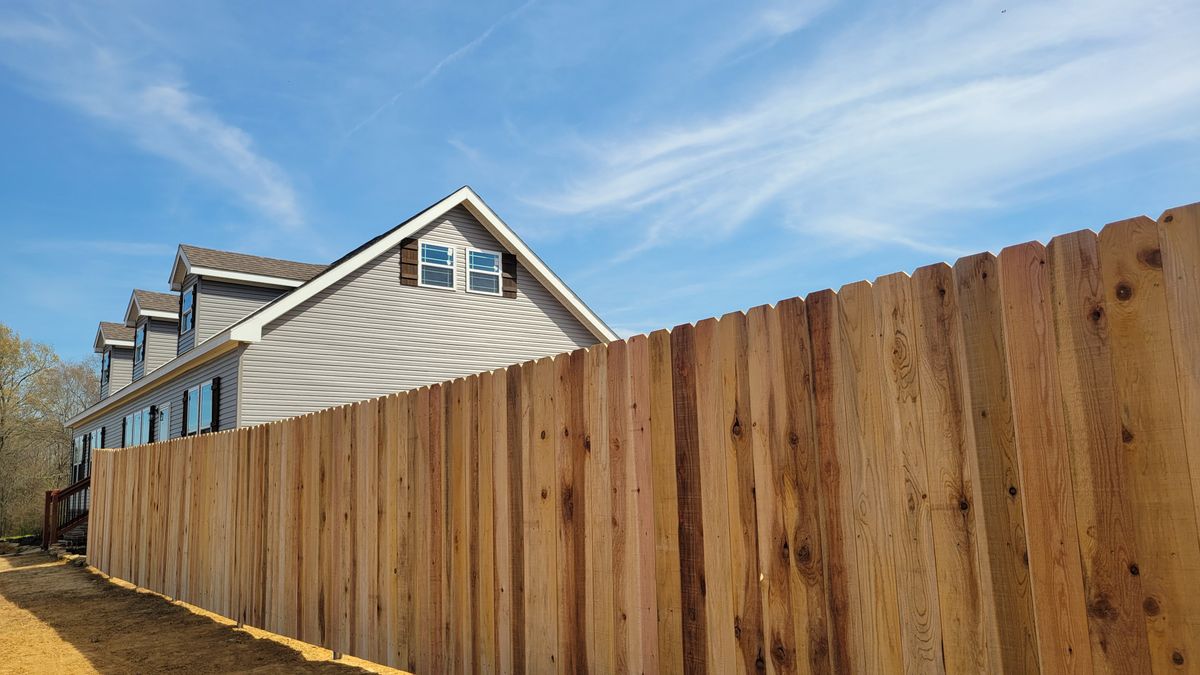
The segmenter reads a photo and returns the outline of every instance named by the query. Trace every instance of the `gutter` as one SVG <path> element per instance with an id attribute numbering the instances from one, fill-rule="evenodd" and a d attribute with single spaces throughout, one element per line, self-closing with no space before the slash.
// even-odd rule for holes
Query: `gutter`
<path id="1" fill-rule="evenodd" d="M 147 392 L 153 389 L 154 385 L 169 381 L 242 345 L 243 341 L 232 339 L 230 328 L 208 339 L 184 355 L 176 358 L 89 407 L 66 421 L 65 425 L 73 428 L 91 420 L 121 403 L 127 401 L 137 394 Z"/>

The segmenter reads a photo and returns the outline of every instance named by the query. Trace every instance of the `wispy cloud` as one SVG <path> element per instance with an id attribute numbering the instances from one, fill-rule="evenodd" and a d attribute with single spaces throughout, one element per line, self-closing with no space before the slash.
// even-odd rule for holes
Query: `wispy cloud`
<path id="1" fill-rule="evenodd" d="M 412 89 L 423 88 L 440 74 L 442 70 L 473 52 L 486 42 L 497 29 L 517 18 L 535 4 L 539 0 L 527 0 L 525 3 L 510 11 L 488 26 L 476 37 L 447 55 L 439 61 L 416 82 Z M 343 136 L 343 140 L 347 139 L 372 122 L 382 113 L 398 102 L 408 90 L 403 90 L 396 93 L 366 117 L 358 122 Z"/>
<path id="2" fill-rule="evenodd" d="M 36 21 L 0 14 L 0 62 L 23 76 L 37 94 L 62 103 L 125 134 L 143 150 L 171 161 L 227 191 L 286 231 L 301 229 L 306 221 L 296 193 L 285 171 L 258 151 L 250 134 L 225 120 L 190 89 L 186 81 L 171 64 L 127 51 L 123 45 L 138 43 L 137 32 L 143 29 L 135 24 L 121 27 L 120 35 L 109 35 L 75 16 L 42 18 Z"/>
<path id="3" fill-rule="evenodd" d="M 776 73 L 762 90 L 704 118 L 677 117 L 629 132 L 598 130 L 567 142 L 573 178 L 525 199 L 552 212 L 597 216 L 616 215 L 639 223 L 640 236 L 621 258 L 678 240 L 726 236 L 768 212 L 786 226 L 855 251 L 885 245 L 948 254 L 955 253 L 952 231 L 930 225 L 950 213 L 997 207 L 1018 186 L 1170 138 L 1196 134 L 1200 100 L 1200 41 L 1174 40 L 1164 49 L 1161 35 L 1179 34 L 1180 26 L 1200 27 L 1200 6 L 1180 1 L 1152 9 L 1127 3 L 1071 0 L 1009 7 L 995 2 L 954 3 L 921 14 L 891 10 L 821 39 L 814 58 L 801 69 Z M 783 32 L 804 19 L 780 23 Z"/>

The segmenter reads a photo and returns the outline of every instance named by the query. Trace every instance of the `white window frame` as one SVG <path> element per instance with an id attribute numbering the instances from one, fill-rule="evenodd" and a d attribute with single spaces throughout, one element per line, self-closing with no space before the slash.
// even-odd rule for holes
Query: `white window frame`
<path id="1" fill-rule="evenodd" d="M 124 442 L 123 447 L 131 447 L 145 444 L 150 442 L 150 437 L 153 433 L 152 429 L 153 421 L 151 413 L 154 406 L 147 406 L 127 414 L 124 419 Z"/>
<path id="2" fill-rule="evenodd" d="M 179 334 L 182 335 L 190 332 L 195 329 L 196 288 L 197 284 L 193 283 L 183 289 L 181 293 L 179 324 Z M 191 306 L 185 309 L 181 298 L 190 294 Z M 190 320 L 190 325 L 185 331 L 185 316 Z"/>
<path id="3" fill-rule="evenodd" d="M 212 393 L 213 379 L 209 379 L 187 389 L 187 404 L 183 409 L 183 419 L 181 436 L 198 435 L 216 431 L 213 421 L 213 398 Z M 192 400 L 196 400 L 196 413 L 195 417 L 196 431 L 189 431 L 189 424 L 193 421 L 189 413 Z M 207 384 L 210 394 L 208 407 L 204 406 L 204 401 L 200 394 L 202 390 Z M 205 410 L 209 410 L 209 427 L 201 427 L 200 422 L 204 416 Z"/>
<path id="4" fill-rule="evenodd" d="M 165 429 L 161 428 L 157 419 L 152 419 L 151 423 L 154 428 L 153 434 L 157 441 L 164 441 L 170 439 L 170 410 L 171 404 L 168 402 L 155 406 L 155 415 L 165 418 Z"/>
<path id="5" fill-rule="evenodd" d="M 145 361 L 146 341 L 148 337 L 147 323 L 139 323 L 135 329 L 134 360 L 135 365 L 141 364 Z M 138 343 L 139 336 L 141 340 L 140 346 Z"/>
<path id="6" fill-rule="evenodd" d="M 476 248 L 467 248 L 465 257 L 466 261 L 466 290 L 471 293 L 492 296 L 499 296 L 503 295 L 503 254 L 500 252 Z M 472 269 L 470 256 L 472 252 L 486 254 L 495 256 L 497 261 L 495 272 Z M 473 289 L 471 286 L 471 274 L 474 273 L 494 276 L 497 280 L 495 292 L 490 291 Z"/>
<path id="7" fill-rule="evenodd" d="M 418 243 L 418 268 L 417 281 L 419 287 L 429 288 L 452 291 L 456 290 L 457 284 L 457 277 L 456 270 L 458 253 L 456 247 L 449 243 L 420 239 Z M 450 286 L 444 286 L 425 283 L 423 271 L 426 267 L 449 270 L 451 275 L 451 282 Z M 450 250 L 450 264 L 446 265 L 424 261 L 423 248 L 427 245 L 436 246 Z"/>

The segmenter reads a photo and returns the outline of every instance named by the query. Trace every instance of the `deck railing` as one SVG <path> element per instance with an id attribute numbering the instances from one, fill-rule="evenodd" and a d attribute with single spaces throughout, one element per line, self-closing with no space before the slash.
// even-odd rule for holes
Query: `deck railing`
<path id="1" fill-rule="evenodd" d="M 65 488 L 46 491 L 45 502 L 42 548 L 47 549 L 64 534 L 86 522 L 90 505 L 90 491 L 91 477 L 87 476 Z"/>

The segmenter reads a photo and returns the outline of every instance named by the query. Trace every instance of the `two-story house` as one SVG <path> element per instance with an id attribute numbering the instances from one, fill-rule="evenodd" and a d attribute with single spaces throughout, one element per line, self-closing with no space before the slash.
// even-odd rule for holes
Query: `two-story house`
<path id="1" fill-rule="evenodd" d="M 469 187 L 464 187 L 330 264 L 317 265 L 181 245 L 169 270 L 170 293 L 134 290 L 122 324 L 101 323 L 94 346 L 102 356 L 101 399 L 70 420 L 83 466 L 93 447 L 119 447 L 267 422 L 613 340 L 616 336 Z"/>

